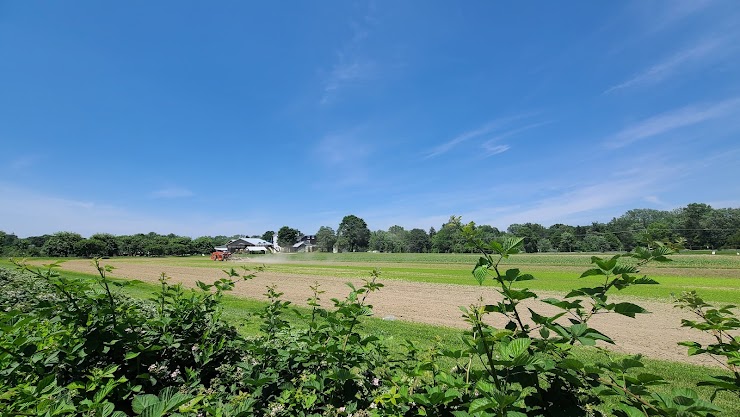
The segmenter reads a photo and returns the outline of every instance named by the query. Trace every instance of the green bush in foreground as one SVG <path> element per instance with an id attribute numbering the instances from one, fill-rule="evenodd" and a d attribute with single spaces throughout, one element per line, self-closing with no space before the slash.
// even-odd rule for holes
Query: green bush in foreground
<path id="1" fill-rule="evenodd" d="M 245 339 L 221 319 L 221 298 L 239 280 L 253 278 L 252 272 L 226 271 L 226 277 L 211 284 L 198 283 L 196 290 L 185 290 L 162 274 L 160 290 L 147 302 L 134 301 L 115 293 L 107 276 L 111 268 L 93 262 L 99 274 L 95 280 L 65 278 L 54 263 L 39 271 L 20 265 L 27 273 L 0 270 L 0 415 L 59 416 L 362 416 L 619 416 L 711 416 L 720 410 L 689 390 L 676 390 L 669 394 L 654 394 L 652 387 L 666 382 L 659 376 L 639 372 L 641 357 L 585 363 L 570 355 L 573 345 L 594 345 L 598 339 L 611 344 L 610 338 L 587 325 L 592 315 L 608 313 L 633 317 L 646 311 L 633 303 L 609 303 L 608 293 L 634 285 L 657 284 L 648 278 L 637 276 L 638 268 L 650 261 L 664 262 L 671 251 L 663 247 L 644 249 L 606 259 L 592 257 L 593 267 L 581 275 L 603 277 L 599 287 L 574 289 L 562 299 L 542 300 L 564 310 L 551 317 L 521 307 L 521 301 L 538 297 L 532 290 L 513 288 L 513 284 L 535 278 L 516 269 L 502 270 L 499 262 L 520 249 L 521 238 L 488 243 L 476 239 L 473 227 L 466 229 L 468 238 L 482 255 L 472 273 L 479 283 L 493 278 L 503 299 L 495 304 L 480 303 L 461 309 L 471 329 L 463 335 L 464 349 L 422 352 L 409 341 L 404 352 L 392 353 L 378 337 L 361 335 L 362 318 L 373 313 L 366 296 L 382 287 L 375 271 L 360 288 L 351 287 L 346 299 L 332 299 L 330 310 L 320 307 L 321 288 L 314 286 L 309 309 L 300 328 L 285 319 L 291 308 L 275 287 L 267 288 L 268 305 L 259 315 L 261 335 Z M 692 353 L 724 354 L 730 369 L 737 369 L 737 339 L 726 338 L 738 327 L 730 306 L 714 312 L 694 297 L 691 307 L 702 312 L 705 323 L 683 323 L 699 329 L 725 332 L 717 344 L 706 347 L 691 345 Z M 713 378 L 715 388 L 738 392 L 738 380 L 721 376 Z M 488 325 L 484 319 L 489 313 L 506 316 L 508 324 L 501 330 Z M 619 263 L 625 256 L 633 260 L 627 265 Z M 451 370 L 439 364 L 455 362 Z"/>

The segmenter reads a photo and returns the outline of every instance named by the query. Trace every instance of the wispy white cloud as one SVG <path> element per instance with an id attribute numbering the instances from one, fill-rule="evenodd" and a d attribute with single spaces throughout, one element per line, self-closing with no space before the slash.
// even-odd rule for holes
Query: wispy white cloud
<path id="1" fill-rule="evenodd" d="M 171 199 L 172 198 L 181 198 L 193 196 L 195 194 L 190 190 L 185 188 L 179 187 L 168 187 L 152 192 L 151 196 L 155 198 Z"/>
<path id="2" fill-rule="evenodd" d="M 350 20 L 349 25 L 352 33 L 336 51 L 336 59 L 324 79 L 323 88 L 320 104 L 325 105 L 335 100 L 342 90 L 350 86 L 371 80 L 377 77 L 378 66 L 375 60 L 367 58 L 363 50 L 364 43 L 370 36 L 377 22 L 372 15 L 373 10 L 368 10 L 360 19 Z"/>
<path id="3" fill-rule="evenodd" d="M 705 64 L 710 56 L 718 52 L 723 52 L 725 44 L 724 39 L 716 38 L 707 40 L 699 44 L 680 51 L 659 63 L 654 65 L 625 81 L 610 87 L 602 94 L 607 94 L 617 91 L 641 85 L 654 84 L 664 80 L 672 75 L 693 64 Z"/>
<path id="4" fill-rule="evenodd" d="M 648 32 L 657 32 L 673 26 L 688 18 L 698 15 L 711 7 L 714 1 L 710 0 L 677 0 L 647 1 L 637 0 L 632 3 L 631 7 L 636 14 L 643 20 Z"/>
<path id="5" fill-rule="evenodd" d="M 654 193 L 659 187 L 664 187 L 665 181 L 678 171 L 678 167 L 656 167 L 651 170 L 651 175 L 637 175 L 626 178 L 609 178 L 599 181 L 586 181 L 563 188 L 552 196 L 531 201 L 524 207 L 518 207 L 508 210 L 504 213 L 489 214 L 484 209 L 474 213 L 465 214 L 483 222 L 492 224 L 502 229 L 514 223 L 533 222 L 549 225 L 556 223 L 577 224 L 582 224 L 597 220 L 596 213 L 604 211 L 612 211 L 612 215 L 619 215 L 613 212 L 614 208 L 643 201 L 650 196 L 645 193 Z"/>
<path id="6" fill-rule="evenodd" d="M 432 158 L 448 152 L 465 141 L 490 133 L 504 124 L 504 122 L 497 120 L 498 121 L 491 122 L 479 128 L 465 132 L 456 136 L 448 141 L 437 146 L 428 151 L 425 157 L 428 158 Z"/>
<path id="7" fill-rule="evenodd" d="M 326 104 L 332 101 L 336 96 L 340 90 L 352 84 L 358 83 L 370 80 L 375 76 L 376 70 L 376 66 L 374 62 L 370 61 L 361 61 L 356 57 L 350 59 L 344 58 L 342 53 L 340 57 L 332 69 L 324 84 L 324 88 L 322 97 L 320 101 L 321 104 Z"/>
<path id="8" fill-rule="evenodd" d="M 676 130 L 727 116 L 736 113 L 740 110 L 740 98 L 733 98 L 714 103 L 689 106 L 654 116 L 625 128 L 608 138 L 604 143 L 607 148 L 614 149 L 623 147 L 638 141 L 643 140 L 665 134 Z"/>
<path id="9" fill-rule="evenodd" d="M 551 123 L 549 122 L 540 122 L 538 123 L 534 123 L 517 128 L 509 130 L 483 142 L 481 146 L 484 152 L 484 157 L 488 157 L 508 151 L 511 147 L 507 144 L 496 144 L 504 139 L 534 128 Z"/>
<path id="10" fill-rule="evenodd" d="M 482 145 L 482 146 L 486 154 L 486 156 L 491 156 L 505 152 L 509 150 L 511 146 L 507 145 L 495 145 L 491 143 L 487 142 Z"/>
<path id="11" fill-rule="evenodd" d="M 424 156 L 425 159 L 437 157 L 450 151 L 462 144 L 472 139 L 478 139 L 507 127 L 514 121 L 531 116 L 529 113 L 515 116 L 496 119 L 485 124 L 477 128 L 460 134 L 447 141 L 436 146 L 428 150 Z M 486 150 L 497 148 L 494 143 L 502 139 L 541 125 L 546 123 L 534 123 L 500 133 L 494 137 L 487 140 L 481 145 Z"/>

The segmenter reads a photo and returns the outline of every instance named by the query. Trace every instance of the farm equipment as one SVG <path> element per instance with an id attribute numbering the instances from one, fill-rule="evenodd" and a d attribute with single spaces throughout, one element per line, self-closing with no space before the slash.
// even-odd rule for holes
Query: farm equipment
<path id="1" fill-rule="evenodd" d="M 213 251 L 211 255 L 211 259 L 214 261 L 223 261 L 227 260 L 231 257 L 231 253 L 227 251 L 226 252 L 222 251 Z"/>

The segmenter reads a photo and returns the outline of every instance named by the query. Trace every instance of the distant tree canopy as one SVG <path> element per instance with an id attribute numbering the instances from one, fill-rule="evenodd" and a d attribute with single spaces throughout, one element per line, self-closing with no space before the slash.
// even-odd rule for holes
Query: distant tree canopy
<path id="1" fill-rule="evenodd" d="M 278 231 L 278 245 L 288 247 L 292 246 L 294 244 L 301 238 L 302 234 L 298 229 L 291 228 L 287 226 L 282 226 Z"/>
<path id="2" fill-rule="evenodd" d="M 371 234 L 366 222 L 362 219 L 354 215 L 347 215 L 342 220 L 337 231 L 337 244 L 342 251 L 346 251 L 353 252 L 366 250 L 369 244 Z"/>
<path id="3" fill-rule="evenodd" d="M 485 241 L 513 235 L 524 238 L 524 247 L 527 252 L 555 252 L 631 250 L 635 247 L 648 241 L 663 240 L 682 241 L 687 249 L 740 248 L 740 208 L 727 208 L 715 209 L 706 204 L 693 203 L 682 208 L 670 211 L 647 209 L 632 209 L 606 223 L 595 222 L 585 226 L 572 226 L 559 223 L 546 227 L 536 223 L 511 224 L 505 233 L 490 225 L 475 225 L 474 232 Z M 65 257 L 122 256 L 178 256 L 210 253 L 214 247 L 224 245 L 230 238 L 226 236 L 202 236 L 195 239 L 174 234 L 162 235 L 155 233 L 116 236 L 108 233 L 98 233 L 86 238 L 74 232 L 63 232 L 20 238 L 14 234 L 0 231 L 0 255 L 24 257 L 37 256 Z M 472 251 L 462 234 L 462 218 L 453 216 L 437 229 L 431 227 L 428 232 L 421 229 L 406 230 L 403 226 L 395 225 L 385 230 L 371 232 L 364 220 L 354 215 L 344 216 L 336 232 L 331 227 L 322 226 L 316 234 L 318 250 L 331 252 L 336 244 L 343 251 L 375 250 L 385 252 L 467 252 Z M 284 226 L 279 231 L 280 244 L 284 246 L 293 245 L 302 235 L 299 230 Z M 274 231 L 267 231 L 260 238 L 271 242 Z"/>
<path id="4" fill-rule="evenodd" d="M 275 232 L 273 231 L 267 231 L 259 237 L 262 238 L 260 239 L 270 242 L 272 242 Z"/>
<path id="5" fill-rule="evenodd" d="M 321 226 L 316 234 L 316 244 L 319 248 L 320 251 L 328 252 L 332 252 L 337 239 L 336 233 L 331 227 L 325 226 Z"/>

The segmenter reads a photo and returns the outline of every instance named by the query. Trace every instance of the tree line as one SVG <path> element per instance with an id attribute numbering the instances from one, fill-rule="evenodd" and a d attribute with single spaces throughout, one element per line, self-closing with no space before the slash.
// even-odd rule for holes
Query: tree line
<path id="1" fill-rule="evenodd" d="M 524 238 L 524 249 L 528 252 L 601 252 L 617 250 L 631 250 L 645 241 L 664 240 L 679 242 L 688 249 L 740 248 L 740 208 L 713 208 L 708 204 L 693 203 L 675 210 L 632 209 L 606 223 L 594 222 L 590 225 L 582 226 L 555 224 L 548 227 L 535 223 L 512 224 L 505 231 L 489 225 L 474 225 L 474 231 L 485 241 L 513 236 Z M 108 233 L 99 233 L 86 238 L 77 233 L 65 232 L 20 238 L 14 234 L 0 231 L 0 253 L 4 256 L 46 256 L 57 257 L 80 256 L 180 256 L 210 253 L 215 246 L 225 245 L 227 241 L 244 235 L 191 237 L 172 234 L 164 235 L 154 233 L 116 236 Z M 322 226 L 316 233 L 316 245 L 320 251 L 356 251 L 461 253 L 472 251 L 462 234 L 463 223 L 461 217 L 453 216 L 437 230 L 433 227 L 427 231 L 417 228 L 408 230 L 396 224 L 387 230 L 371 231 L 364 220 L 354 215 L 344 217 L 336 230 L 329 226 Z M 290 247 L 304 235 L 298 229 L 284 226 L 278 230 L 278 243 L 284 247 Z M 267 231 L 261 235 L 250 235 L 272 242 L 275 231 Z"/>

